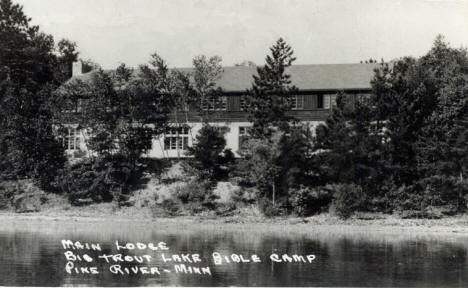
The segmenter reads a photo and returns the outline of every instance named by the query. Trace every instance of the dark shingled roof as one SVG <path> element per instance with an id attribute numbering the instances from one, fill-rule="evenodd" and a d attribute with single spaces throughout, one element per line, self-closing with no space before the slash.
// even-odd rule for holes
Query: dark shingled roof
<path id="1" fill-rule="evenodd" d="M 358 89 L 371 89 L 370 83 L 374 74 L 374 69 L 380 64 L 372 63 L 360 63 L 358 64 L 330 64 L 308 65 L 293 65 L 287 69 L 287 73 L 291 75 L 292 84 L 301 90 L 335 90 Z M 232 67 L 224 67 L 224 72 L 221 78 L 218 82 L 218 86 L 228 92 L 241 92 L 251 88 L 253 80 L 252 76 L 258 74 L 255 67 L 238 66 Z M 72 78 L 81 79 L 85 81 L 89 79 L 93 72 L 75 76 Z M 180 68 L 185 72 L 189 72 L 193 69 L 187 68 Z"/>

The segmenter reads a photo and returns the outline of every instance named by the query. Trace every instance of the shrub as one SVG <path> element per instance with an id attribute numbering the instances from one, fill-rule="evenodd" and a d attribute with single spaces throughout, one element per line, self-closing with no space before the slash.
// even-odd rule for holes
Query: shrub
<path id="1" fill-rule="evenodd" d="M 161 204 L 163 208 L 165 213 L 170 216 L 176 216 L 180 214 L 180 206 L 178 202 L 173 199 L 165 199 Z"/>
<path id="2" fill-rule="evenodd" d="M 290 203 L 292 207 L 294 213 L 300 216 L 309 216 L 317 213 L 327 208 L 330 204 L 332 200 L 332 192 L 325 187 L 303 187 L 303 186 L 298 189 L 290 191 Z"/>
<path id="3" fill-rule="evenodd" d="M 114 198 L 111 191 L 112 187 L 107 178 L 107 170 L 104 165 L 99 165 L 100 163 L 95 163 L 89 159 L 75 164 L 62 172 L 61 185 L 62 191 L 66 193 L 72 205 L 78 205 L 89 204 L 94 202 L 97 203 L 105 201 L 110 201 Z"/>
<path id="4" fill-rule="evenodd" d="M 423 190 L 424 196 L 424 206 L 452 206 L 453 213 L 462 211 L 466 209 L 466 195 L 468 195 L 468 181 L 460 181 L 459 178 L 453 177 L 448 177 L 440 175 L 436 175 L 422 179 L 419 182 Z"/>
<path id="5" fill-rule="evenodd" d="M 235 203 L 221 203 L 223 204 L 218 204 L 216 208 L 216 215 L 221 216 L 233 216 L 237 207 Z"/>
<path id="6" fill-rule="evenodd" d="M 333 203 L 336 213 L 339 217 L 344 219 L 348 218 L 356 211 L 360 209 L 362 199 L 361 198 L 361 188 L 354 184 L 337 184 L 333 185 L 330 185 L 330 189 L 332 189 L 334 198 Z"/>
<path id="7" fill-rule="evenodd" d="M 175 193 L 175 197 L 191 211 L 191 212 L 196 213 L 200 212 L 205 209 L 215 209 L 215 201 L 217 197 L 213 192 L 213 184 L 209 181 L 192 181 L 186 184 L 188 185 L 181 186 L 176 188 Z"/>
<path id="8" fill-rule="evenodd" d="M 12 203 L 13 199 L 14 196 L 21 193 L 20 189 L 19 188 L 19 182 L 15 181 L 4 181 L 0 183 L 0 209 L 3 209 L 10 208 Z"/>
<path id="9" fill-rule="evenodd" d="M 234 162 L 234 155 L 230 149 L 225 149 L 226 141 L 224 135 L 227 131 L 227 127 L 217 127 L 206 124 L 204 124 L 198 135 L 196 137 L 194 145 L 187 148 L 187 155 L 194 157 L 187 160 L 187 165 L 185 167 L 187 172 L 194 175 L 201 180 L 207 180 L 215 182 L 226 178 L 230 171 Z"/>
<path id="10" fill-rule="evenodd" d="M 253 187 L 248 187 L 250 188 L 242 188 L 234 190 L 233 194 L 231 199 L 236 203 L 247 204 L 251 204 L 255 203 L 258 198 L 259 192 L 257 188 Z"/>
<path id="11" fill-rule="evenodd" d="M 258 202 L 259 207 L 264 216 L 268 217 L 283 216 L 287 214 L 287 209 L 280 204 L 278 203 L 273 204 L 269 199 L 265 198 L 261 198 Z"/>

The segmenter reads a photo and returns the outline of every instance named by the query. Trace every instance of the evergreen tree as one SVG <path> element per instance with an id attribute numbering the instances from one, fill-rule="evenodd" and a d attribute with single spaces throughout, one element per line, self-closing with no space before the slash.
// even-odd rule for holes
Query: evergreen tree
<path id="1" fill-rule="evenodd" d="M 454 210 L 464 210 L 466 206 L 465 196 L 468 192 L 468 183 L 465 179 L 468 167 L 468 55 L 466 50 L 450 48 L 440 35 L 436 40 L 431 51 L 421 59 L 421 65 L 434 74 L 437 91 L 437 101 L 432 112 L 422 130 L 416 143 L 418 165 L 419 183 L 423 191 L 425 205 L 432 206 L 451 204 Z"/>
<path id="2" fill-rule="evenodd" d="M 44 188 L 51 189 L 52 179 L 56 172 L 64 164 L 63 150 L 52 132 L 52 117 L 50 109 L 51 94 L 60 83 L 57 76 L 57 57 L 52 36 L 41 33 L 38 26 L 29 25 L 31 20 L 24 14 L 20 5 L 14 4 L 9 0 L 0 0 L 0 140 L 1 144 L 0 155 L 0 168 L 2 177 L 13 178 L 34 177 Z"/>
<path id="3" fill-rule="evenodd" d="M 383 209 L 390 212 L 392 209 L 415 210 L 426 213 L 426 207 L 450 204 L 458 209 L 465 206 L 466 185 L 465 181 L 467 149 L 467 89 L 466 82 L 468 78 L 467 52 L 462 49 L 452 49 L 438 36 L 432 49 L 423 57 L 416 59 L 406 57 L 389 64 L 384 63 L 376 70 L 372 85 L 372 94 L 365 98 L 337 97 L 338 104 L 324 125 L 317 129 L 317 156 L 323 164 L 322 173 L 327 176 L 327 181 L 334 183 L 351 183 L 360 185 L 362 192 L 359 200 L 363 209 Z"/>
<path id="4" fill-rule="evenodd" d="M 251 132 L 254 137 L 267 137 L 271 136 L 275 127 L 283 131 L 287 131 L 293 118 L 286 113 L 290 110 L 289 99 L 297 89 L 291 85 L 290 75 L 286 73 L 287 67 L 291 66 L 295 59 L 292 48 L 281 38 L 270 48 L 271 55 L 267 55 L 265 67 L 257 67 L 258 75 L 254 75 L 254 82 L 252 88 L 247 91 L 247 110 L 249 114 L 248 118 L 253 124 L 253 128 Z"/>
<path id="5" fill-rule="evenodd" d="M 248 119 L 254 124 L 249 131 L 249 138 L 239 152 L 243 158 L 238 167 L 239 174 L 243 176 L 246 180 L 258 188 L 262 201 L 271 201 L 275 204 L 279 203 L 284 206 L 288 207 L 289 190 L 310 181 L 311 171 L 314 169 L 309 157 L 311 141 L 309 126 L 300 124 L 290 114 L 290 100 L 297 90 L 291 83 L 290 76 L 286 70 L 295 60 L 292 49 L 281 37 L 270 49 L 272 55 L 267 55 L 265 67 L 257 67 L 258 75 L 254 75 L 254 82 L 251 89 L 247 91 L 247 105 Z"/>
<path id="6" fill-rule="evenodd" d="M 227 131 L 222 127 L 216 127 L 205 123 L 196 138 L 193 146 L 187 148 L 187 155 L 194 157 L 188 160 L 188 165 L 191 167 L 190 172 L 194 172 L 198 180 L 202 181 L 207 180 L 214 183 L 227 177 L 228 174 L 234 161 L 234 156 L 230 149 L 225 149 L 226 143 L 224 135 Z"/>

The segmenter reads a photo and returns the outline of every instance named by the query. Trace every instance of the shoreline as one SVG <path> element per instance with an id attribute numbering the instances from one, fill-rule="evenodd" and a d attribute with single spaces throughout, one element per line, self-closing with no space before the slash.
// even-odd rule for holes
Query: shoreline
<path id="1" fill-rule="evenodd" d="M 114 225 L 149 226 L 167 229 L 186 229 L 191 230 L 198 229 L 244 231 L 259 231 L 299 232 L 301 233 L 316 232 L 339 233 L 383 233 L 448 234 L 462 236 L 468 236 L 468 215 L 453 216 L 440 219 L 403 219 L 390 215 L 378 219 L 366 220 L 354 218 L 343 220 L 331 215 L 323 214 L 305 218 L 293 217 L 282 217 L 268 218 L 257 216 L 245 216 L 217 217 L 195 216 L 160 217 L 155 218 L 138 216 L 130 218 L 126 215 L 106 215 L 102 216 L 90 215 L 54 215 L 39 213 L 28 213 L 0 212 L 0 222 L 12 227 L 19 227 L 37 224 L 64 223 L 106 225 Z"/>

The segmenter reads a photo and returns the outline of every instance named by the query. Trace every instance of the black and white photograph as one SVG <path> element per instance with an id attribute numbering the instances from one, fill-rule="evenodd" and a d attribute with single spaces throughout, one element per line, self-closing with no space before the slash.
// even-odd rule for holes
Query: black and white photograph
<path id="1" fill-rule="evenodd" d="M 0 287 L 177 287 L 468 287 L 468 0 L 13 0 L 0 0 Z"/>

